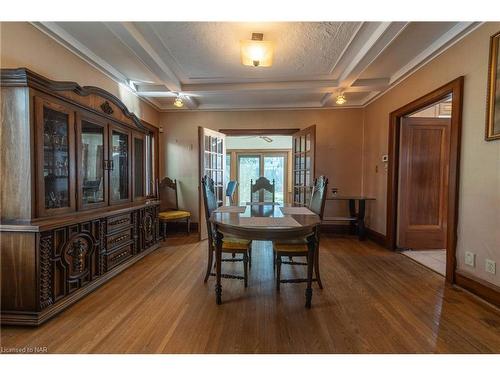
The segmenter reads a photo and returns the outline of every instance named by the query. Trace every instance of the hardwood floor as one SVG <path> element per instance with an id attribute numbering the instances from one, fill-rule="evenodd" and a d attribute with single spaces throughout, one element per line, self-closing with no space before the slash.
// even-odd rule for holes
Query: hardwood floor
<path id="1" fill-rule="evenodd" d="M 500 353 L 500 312 L 461 291 L 445 285 L 442 277 L 400 254 L 388 251 L 369 241 L 359 243 L 356 238 L 323 236 L 321 242 L 321 267 L 324 290 L 314 289 L 312 310 L 304 309 L 304 284 L 283 284 L 280 293 L 276 293 L 272 263 L 272 250 L 269 243 L 255 242 L 248 289 L 238 280 L 223 280 L 223 306 L 215 305 L 214 278 L 203 284 L 203 278 L 206 265 L 206 242 L 197 242 L 195 236 L 188 237 L 168 238 L 168 244 L 148 256 L 63 313 L 38 328 L 1 327 L 1 347 L 46 347 L 49 353 L 477 353 Z M 305 272 L 302 266 L 283 266 L 283 277 L 292 277 Z M 227 271 L 242 272 L 241 264 L 223 264 Z"/>

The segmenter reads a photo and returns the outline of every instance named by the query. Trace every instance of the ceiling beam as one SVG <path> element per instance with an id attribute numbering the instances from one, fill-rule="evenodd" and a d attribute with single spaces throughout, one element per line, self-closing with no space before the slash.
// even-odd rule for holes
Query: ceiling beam
<path id="1" fill-rule="evenodd" d="M 358 31 L 355 37 L 348 46 L 332 71 L 332 74 L 339 77 L 339 88 L 343 91 L 349 90 L 354 83 L 369 65 L 382 53 L 407 26 L 409 22 L 365 22 Z M 333 93 L 323 96 L 322 103 L 324 106 L 333 105 Z M 373 91 L 368 88 L 364 91 Z"/>
<path id="2" fill-rule="evenodd" d="M 251 82 L 243 83 L 228 83 L 192 84 L 186 84 L 182 85 L 182 92 L 189 94 L 205 94 L 225 92 L 246 91 L 259 91 L 264 90 L 268 91 L 283 90 L 308 90 L 323 89 L 327 91 L 338 86 L 338 82 L 335 80 L 304 80 L 300 81 Z"/>
<path id="3" fill-rule="evenodd" d="M 181 91 L 181 83 L 169 67 L 164 62 L 161 57 L 157 54 L 155 50 L 136 28 L 131 22 L 105 22 L 106 27 L 126 45 L 159 80 L 171 91 Z"/>

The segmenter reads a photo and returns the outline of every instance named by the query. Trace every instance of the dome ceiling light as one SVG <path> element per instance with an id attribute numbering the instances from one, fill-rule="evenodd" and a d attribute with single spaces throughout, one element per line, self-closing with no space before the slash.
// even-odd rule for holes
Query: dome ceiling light
<path id="1" fill-rule="evenodd" d="M 261 67 L 268 67 L 272 66 L 274 49 L 272 41 L 263 41 L 263 33 L 252 33 L 252 40 L 244 40 L 240 41 L 241 57 L 241 63 L 246 66 Z"/>

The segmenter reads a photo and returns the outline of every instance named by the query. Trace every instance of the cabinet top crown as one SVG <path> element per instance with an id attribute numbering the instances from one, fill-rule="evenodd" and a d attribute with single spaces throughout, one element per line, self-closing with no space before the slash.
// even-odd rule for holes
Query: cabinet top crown
<path id="1" fill-rule="evenodd" d="M 125 104 L 118 98 L 106 90 L 93 86 L 80 86 L 78 83 L 69 81 L 53 81 L 26 68 L 17 68 L 15 69 L 0 69 L 0 86 L 5 87 L 28 87 L 42 91 L 52 95 L 56 95 L 69 102 L 78 106 L 86 108 L 117 121 L 133 126 L 143 131 L 149 131 L 148 126 L 133 113 L 129 111 Z"/>

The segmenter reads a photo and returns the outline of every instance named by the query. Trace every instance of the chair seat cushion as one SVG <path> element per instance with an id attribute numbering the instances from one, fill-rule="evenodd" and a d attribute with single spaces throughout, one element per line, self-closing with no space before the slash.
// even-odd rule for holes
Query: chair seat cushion
<path id="1" fill-rule="evenodd" d="M 169 220 L 180 219 L 189 218 L 191 215 L 191 213 L 187 211 L 179 210 L 172 210 L 168 211 L 164 211 L 159 213 L 159 219 L 162 220 Z"/>
<path id="2" fill-rule="evenodd" d="M 246 251 L 248 248 L 251 242 L 250 240 L 241 239 L 229 237 L 224 237 L 223 240 L 223 244 L 222 249 L 225 250 L 242 250 Z"/>
<path id="3" fill-rule="evenodd" d="M 308 250 L 307 240 L 305 238 L 301 239 L 300 239 L 285 241 L 274 242 L 273 245 L 274 251 L 285 252 L 307 252 Z"/>

